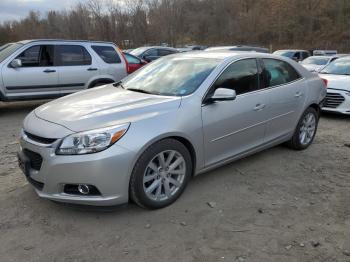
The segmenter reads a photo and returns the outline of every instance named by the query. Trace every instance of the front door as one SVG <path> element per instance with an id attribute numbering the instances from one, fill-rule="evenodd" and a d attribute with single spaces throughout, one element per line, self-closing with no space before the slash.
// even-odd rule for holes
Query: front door
<path id="1" fill-rule="evenodd" d="M 206 167 L 248 151 L 255 148 L 264 143 L 264 136 L 267 118 L 266 110 L 268 107 L 268 97 L 265 90 L 260 90 L 259 85 L 261 73 L 258 69 L 256 59 L 244 59 L 233 63 L 227 67 L 211 88 L 209 92 L 209 95 L 218 88 L 227 88 L 234 89 L 237 95 L 236 99 L 231 101 L 224 101 L 208 104 L 202 106 L 202 114 Z"/>
<path id="2" fill-rule="evenodd" d="M 4 66 L 2 70 L 3 81 L 4 83 L 6 95 L 11 96 L 11 95 L 18 96 L 33 96 L 53 94 L 59 94 L 58 79 L 58 75 L 57 68 L 54 64 L 54 45 L 35 45 L 30 47 L 17 56 L 16 59 L 21 59 L 22 66 L 20 67 L 14 68 L 9 65 Z"/>

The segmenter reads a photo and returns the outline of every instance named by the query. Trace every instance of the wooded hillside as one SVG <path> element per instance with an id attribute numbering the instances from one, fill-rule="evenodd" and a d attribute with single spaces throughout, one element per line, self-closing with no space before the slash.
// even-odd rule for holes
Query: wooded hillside
<path id="1" fill-rule="evenodd" d="M 113 41 L 124 48 L 142 46 L 140 45 L 167 43 L 173 46 L 180 46 L 186 44 L 220 45 L 235 44 L 248 44 L 264 46 L 270 48 L 337 49 L 341 52 L 350 51 L 350 0 L 344 0 L 178 0 L 129 0 L 117 2 L 109 0 L 103 1 L 92 0 L 85 4 L 79 4 L 71 9 L 62 11 L 51 11 L 45 14 L 39 14 L 34 10 L 24 19 L 20 21 L 10 21 L 0 24 L 0 44 L 24 39 L 43 38 L 88 39 Z M 122 40 L 129 40 L 131 44 L 127 47 L 127 42 Z"/>

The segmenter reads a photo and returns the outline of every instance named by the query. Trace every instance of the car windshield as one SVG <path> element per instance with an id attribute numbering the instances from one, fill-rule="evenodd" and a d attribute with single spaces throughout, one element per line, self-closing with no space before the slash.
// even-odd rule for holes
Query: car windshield
<path id="1" fill-rule="evenodd" d="M 0 51 L 1 51 L 8 47 L 12 45 L 12 43 L 7 43 L 9 44 L 5 44 L 1 46 L 0 47 Z"/>
<path id="2" fill-rule="evenodd" d="M 346 57 L 348 58 L 341 58 L 334 61 L 324 68 L 320 73 L 328 74 L 343 75 L 350 75 L 350 57 Z"/>
<path id="3" fill-rule="evenodd" d="M 306 59 L 301 63 L 304 65 L 326 65 L 330 59 L 331 58 L 325 57 L 310 57 Z"/>
<path id="4" fill-rule="evenodd" d="M 129 52 L 131 54 L 135 56 L 139 56 L 138 57 L 147 50 L 150 48 L 148 47 L 139 47 L 141 48 L 137 48 Z"/>
<path id="5" fill-rule="evenodd" d="M 202 83 L 220 62 L 222 60 L 211 58 L 194 58 L 180 57 L 174 56 L 176 57 L 165 57 L 160 59 L 137 71 L 123 80 L 122 85 L 125 89 L 146 93 L 170 96 L 181 96 L 188 95 L 194 92 Z"/>
<path id="6" fill-rule="evenodd" d="M 285 57 L 292 58 L 294 56 L 295 52 L 293 51 L 276 51 L 272 54 L 283 56 Z"/>
<path id="7" fill-rule="evenodd" d="M 2 62 L 14 52 L 23 46 L 24 45 L 19 43 L 15 43 L 13 44 L 12 44 L 8 46 L 1 50 L 0 51 L 0 63 Z"/>

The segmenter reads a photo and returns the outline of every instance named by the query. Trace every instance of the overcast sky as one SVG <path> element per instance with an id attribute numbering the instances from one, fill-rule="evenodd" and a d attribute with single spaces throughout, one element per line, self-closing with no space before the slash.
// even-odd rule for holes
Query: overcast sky
<path id="1" fill-rule="evenodd" d="M 75 5 L 78 2 L 85 2 L 89 0 L 0 0 L 0 22 L 8 20 L 19 19 L 25 17 L 30 10 L 39 11 L 43 15 L 50 10 L 57 10 L 68 9 Z"/>

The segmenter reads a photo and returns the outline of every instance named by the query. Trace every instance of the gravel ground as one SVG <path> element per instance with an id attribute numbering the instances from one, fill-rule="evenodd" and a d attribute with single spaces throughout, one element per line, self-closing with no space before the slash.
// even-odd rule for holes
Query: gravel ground
<path id="1" fill-rule="evenodd" d="M 350 147 L 345 145 L 350 143 L 350 117 L 334 115 L 325 115 L 321 118 L 318 133 L 313 145 L 305 151 L 293 151 L 283 146 L 279 146 L 194 178 L 181 198 L 173 205 L 165 209 L 153 211 L 143 210 L 132 204 L 126 206 L 107 208 L 99 208 L 58 204 L 47 200 L 39 199 L 18 168 L 15 156 L 18 146 L 16 141 L 24 116 L 42 102 L 0 104 L 0 253 L 2 262 L 13 261 L 151 261 L 279 261 L 350 261 Z"/>

